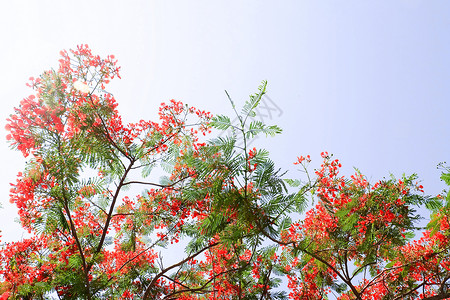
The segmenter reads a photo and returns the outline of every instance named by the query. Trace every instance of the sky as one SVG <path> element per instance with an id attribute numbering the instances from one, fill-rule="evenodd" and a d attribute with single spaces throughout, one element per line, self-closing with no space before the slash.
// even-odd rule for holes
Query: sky
<path id="1" fill-rule="evenodd" d="M 268 81 L 267 96 L 258 116 L 269 124 L 276 124 L 283 128 L 283 134 L 273 138 L 255 140 L 255 145 L 269 150 L 274 161 L 292 178 L 303 176 L 292 164 L 297 156 L 310 154 L 313 158 L 312 169 L 320 163 L 320 152 L 327 151 L 343 162 L 342 174 L 351 175 L 355 166 L 373 182 L 387 176 L 417 173 L 429 196 L 438 193 L 445 187 L 439 179 L 440 172 L 436 167 L 439 162 L 450 161 L 450 124 L 448 120 L 450 87 L 450 0 L 380 0 L 268 1 L 262 0 L 232 1 L 149 1 L 145 0 L 73 1 L 1 1 L 0 8 L 0 37 L 3 45 L 0 49 L 0 150 L 3 160 L 0 182 L 0 228 L 3 242 L 22 238 L 19 224 L 15 223 L 16 209 L 9 202 L 9 184 L 24 167 L 24 159 L 20 153 L 11 150 L 6 142 L 5 120 L 22 99 L 32 93 L 25 85 L 31 75 L 36 77 L 45 70 L 57 67 L 60 50 L 74 48 L 79 44 L 88 44 L 94 52 L 101 55 L 114 54 L 122 67 L 121 80 L 115 80 L 108 89 L 117 99 L 124 121 L 133 122 L 143 119 L 155 119 L 160 102 L 176 99 L 216 114 L 233 114 L 224 90 L 228 92 L 238 106 L 242 105 L 264 80 Z"/>

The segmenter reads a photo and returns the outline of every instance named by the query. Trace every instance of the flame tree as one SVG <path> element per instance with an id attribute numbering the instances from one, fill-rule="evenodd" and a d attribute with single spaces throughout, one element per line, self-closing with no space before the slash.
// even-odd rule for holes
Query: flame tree
<path id="1" fill-rule="evenodd" d="M 249 140 L 260 134 L 272 136 L 281 132 L 280 128 L 255 121 L 255 111 L 266 89 L 265 81 L 239 112 L 230 100 L 237 117 L 236 124 L 227 116 L 216 116 L 173 100 L 159 107 L 159 120 L 124 124 L 119 114 L 114 96 L 106 90 L 109 81 L 121 75 L 113 55 L 102 58 L 93 54 L 86 44 L 62 53 L 59 68 L 30 79 L 34 94 L 24 99 L 7 121 L 8 139 L 12 147 L 22 152 L 27 159 L 25 170 L 19 173 L 10 193 L 10 201 L 17 206 L 21 225 L 30 233 L 31 238 L 4 244 L 0 250 L 0 299 L 169 299 L 325 299 L 331 296 L 340 299 L 449 299 L 449 194 L 426 198 L 415 176 L 384 180 L 371 184 L 359 172 L 349 178 L 338 175 L 341 164 L 326 153 L 322 153 L 323 163 L 313 174 L 308 173 L 309 157 L 298 157 L 296 164 L 306 172 L 307 180 L 288 179 L 275 166 L 265 149 L 249 148 Z M 431 210 L 431 221 L 426 229 L 418 228 L 417 222 L 420 218 L 416 210 L 422 204 Z M 184 253 L 160 251 L 174 246 L 183 239 Z M 231 131 L 231 136 L 213 137 L 212 129 Z M 448 168 L 441 178 L 450 183 Z M 420 230 L 422 238 L 414 240 L 413 234 Z"/>

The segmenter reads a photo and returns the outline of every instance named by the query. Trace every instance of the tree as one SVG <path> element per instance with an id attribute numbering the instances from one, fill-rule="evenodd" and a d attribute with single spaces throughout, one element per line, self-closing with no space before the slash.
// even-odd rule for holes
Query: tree
<path id="1" fill-rule="evenodd" d="M 323 165 L 312 175 L 308 173 L 309 156 L 298 158 L 296 163 L 307 175 L 306 180 L 289 179 L 277 168 L 266 150 L 248 147 L 250 139 L 259 134 L 272 135 L 280 133 L 282 129 L 254 120 L 255 111 L 265 92 L 265 81 L 239 112 L 229 97 L 238 120 L 235 125 L 228 116 L 216 116 L 173 100 L 159 108 L 159 122 L 142 121 L 125 125 L 119 115 L 115 98 L 105 89 L 110 80 L 120 75 L 113 55 L 103 59 L 92 54 L 86 44 L 62 53 L 58 70 L 45 71 L 39 78 L 30 78 L 35 94 L 24 99 L 8 120 L 7 128 L 11 145 L 27 158 L 25 171 L 20 173 L 11 190 L 10 201 L 17 205 L 21 224 L 31 234 L 31 238 L 4 244 L 0 251 L 0 299 L 136 299 L 321 299 L 334 295 L 340 299 L 444 299 L 449 297 L 449 196 L 425 197 L 414 175 L 380 181 L 372 185 L 358 172 L 349 178 L 339 175 L 340 162 L 323 152 Z M 421 217 L 415 210 L 422 204 L 431 210 L 432 218 L 427 229 L 418 228 L 416 221 Z M 179 247 L 184 246 L 184 254 L 169 258 L 165 248 Z M 212 130 L 230 130 L 232 135 L 214 138 Z M 450 185 L 449 169 L 444 169 L 442 178 Z M 413 234 L 421 230 L 424 237 L 413 241 Z"/>

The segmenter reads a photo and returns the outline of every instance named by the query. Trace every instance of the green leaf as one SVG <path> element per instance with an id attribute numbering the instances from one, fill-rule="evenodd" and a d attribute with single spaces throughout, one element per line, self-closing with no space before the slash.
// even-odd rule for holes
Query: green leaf
<path id="1" fill-rule="evenodd" d="M 61 208 L 57 207 L 56 210 L 57 214 L 58 214 L 60 226 L 65 230 L 70 230 L 68 223 L 64 214 Z"/>
<path id="2" fill-rule="evenodd" d="M 442 173 L 440 178 L 448 185 L 450 186 L 450 173 Z"/>
<path id="3" fill-rule="evenodd" d="M 282 132 L 282 128 L 281 128 L 276 125 L 265 126 L 264 132 L 266 135 L 267 136 L 275 136 L 277 134 L 281 134 Z"/>
<path id="4" fill-rule="evenodd" d="M 170 186 L 169 185 L 173 184 L 173 183 L 168 176 L 161 176 L 159 181 L 160 185 L 166 186 Z"/>
<path id="5" fill-rule="evenodd" d="M 435 197 L 436 198 L 431 198 L 426 201 L 425 206 L 428 210 L 431 210 L 432 212 L 436 212 L 443 208 L 443 204 L 442 200 L 439 199 Z"/>
<path id="6" fill-rule="evenodd" d="M 403 239 L 408 240 L 412 240 L 415 236 L 414 232 L 405 232 L 404 234 L 405 238 Z"/>
<path id="7" fill-rule="evenodd" d="M 265 94 L 266 87 L 267 85 L 267 81 L 263 81 L 259 88 L 258 87 L 259 92 L 253 95 L 251 95 L 249 100 L 245 103 L 243 108 L 241 112 L 241 115 L 246 118 L 249 116 L 254 118 L 255 114 L 254 109 L 257 107 L 261 100 L 263 95 Z"/>
<path id="8" fill-rule="evenodd" d="M 144 177 L 144 178 L 149 176 L 154 168 L 155 168 L 156 164 L 157 163 L 148 163 L 144 165 L 142 171 L 142 177 Z"/>
<path id="9" fill-rule="evenodd" d="M 292 219 L 288 216 L 286 216 L 286 217 L 282 219 L 282 220 L 279 224 L 279 232 L 280 232 L 287 229 L 291 226 L 292 222 Z"/>
<path id="10" fill-rule="evenodd" d="M 221 130 L 226 130 L 231 126 L 232 126 L 230 118 L 227 116 L 222 115 L 218 115 L 213 118 L 210 123 L 214 128 Z"/>
<path id="11" fill-rule="evenodd" d="M 301 181 L 297 179 L 282 179 L 291 187 L 299 187 L 301 183 Z"/>
<path id="12" fill-rule="evenodd" d="M 348 217 L 342 218 L 339 219 L 342 221 L 342 229 L 345 231 L 347 231 L 355 228 L 355 226 L 359 218 L 360 217 L 356 214 L 353 214 Z"/>

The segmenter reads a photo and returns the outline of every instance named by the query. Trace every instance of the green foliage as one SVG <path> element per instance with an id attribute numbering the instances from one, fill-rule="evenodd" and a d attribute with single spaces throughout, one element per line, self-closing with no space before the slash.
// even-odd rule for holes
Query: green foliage
<path id="1" fill-rule="evenodd" d="M 94 82 L 98 85 L 118 71 L 111 59 L 102 61 L 81 46 L 74 54 L 80 67 L 76 72 L 72 69 L 74 61 L 67 58 L 60 71 L 45 72 L 36 84 L 40 87 L 38 99 L 28 98 L 9 120 L 14 146 L 26 155 L 32 154 L 11 193 L 20 211 L 22 225 L 38 238 L 9 245 L 0 251 L 0 274 L 6 283 L 0 286 L 13 294 L 12 298 L 41 298 L 57 290 L 61 299 L 191 299 L 325 299 L 331 290 L 347 299 L 363 299 L 376 293 L 394 300 L 417 295 L 421 286 L 444 299 L 446 285 L 436 288 L 425 280 L 448 281 L 449 233 L 447 224 L 450 208 L 450 195 L 429 198 L 420 193 L 416 175 L 384 179 L 373 185 L 358 171 L 348 179 L 339 175 L 340 163 L 324 152 L 322 166 L 311 177 L 301 157 L 296 164 L 303 164 L 306 180 L 285 178 L 287 173 L 276 167 L 267 150 L 249 147 L 251 140 L 261 135 L 269 137 L 283 132 L 278 126 L 265 124 L 255 118 L 267 86 L 265 80 L 239 111 L 227 92 L 236 118 L 222 115 L 213 116 L 173 101 L 160 109 L 161 123 L 144 122 L 123 126 L 112 95 L 105 92 L 77 90 L 73 82 Z M 423 205 L 433 213 L 423 240 L 412 241 L 422 217 L 417 211 Z M 186 242 L 185 251 L 167 265 L 164 260 L 164 249 L 181 240 Z M 199 142 L 198 132 L 206 134 L 212 128 L 230 134 Z M 444 167 L 441 179 L 450 186 L 450 170 Z M 288 280 L 291 294 L 279 289 Z"/>

